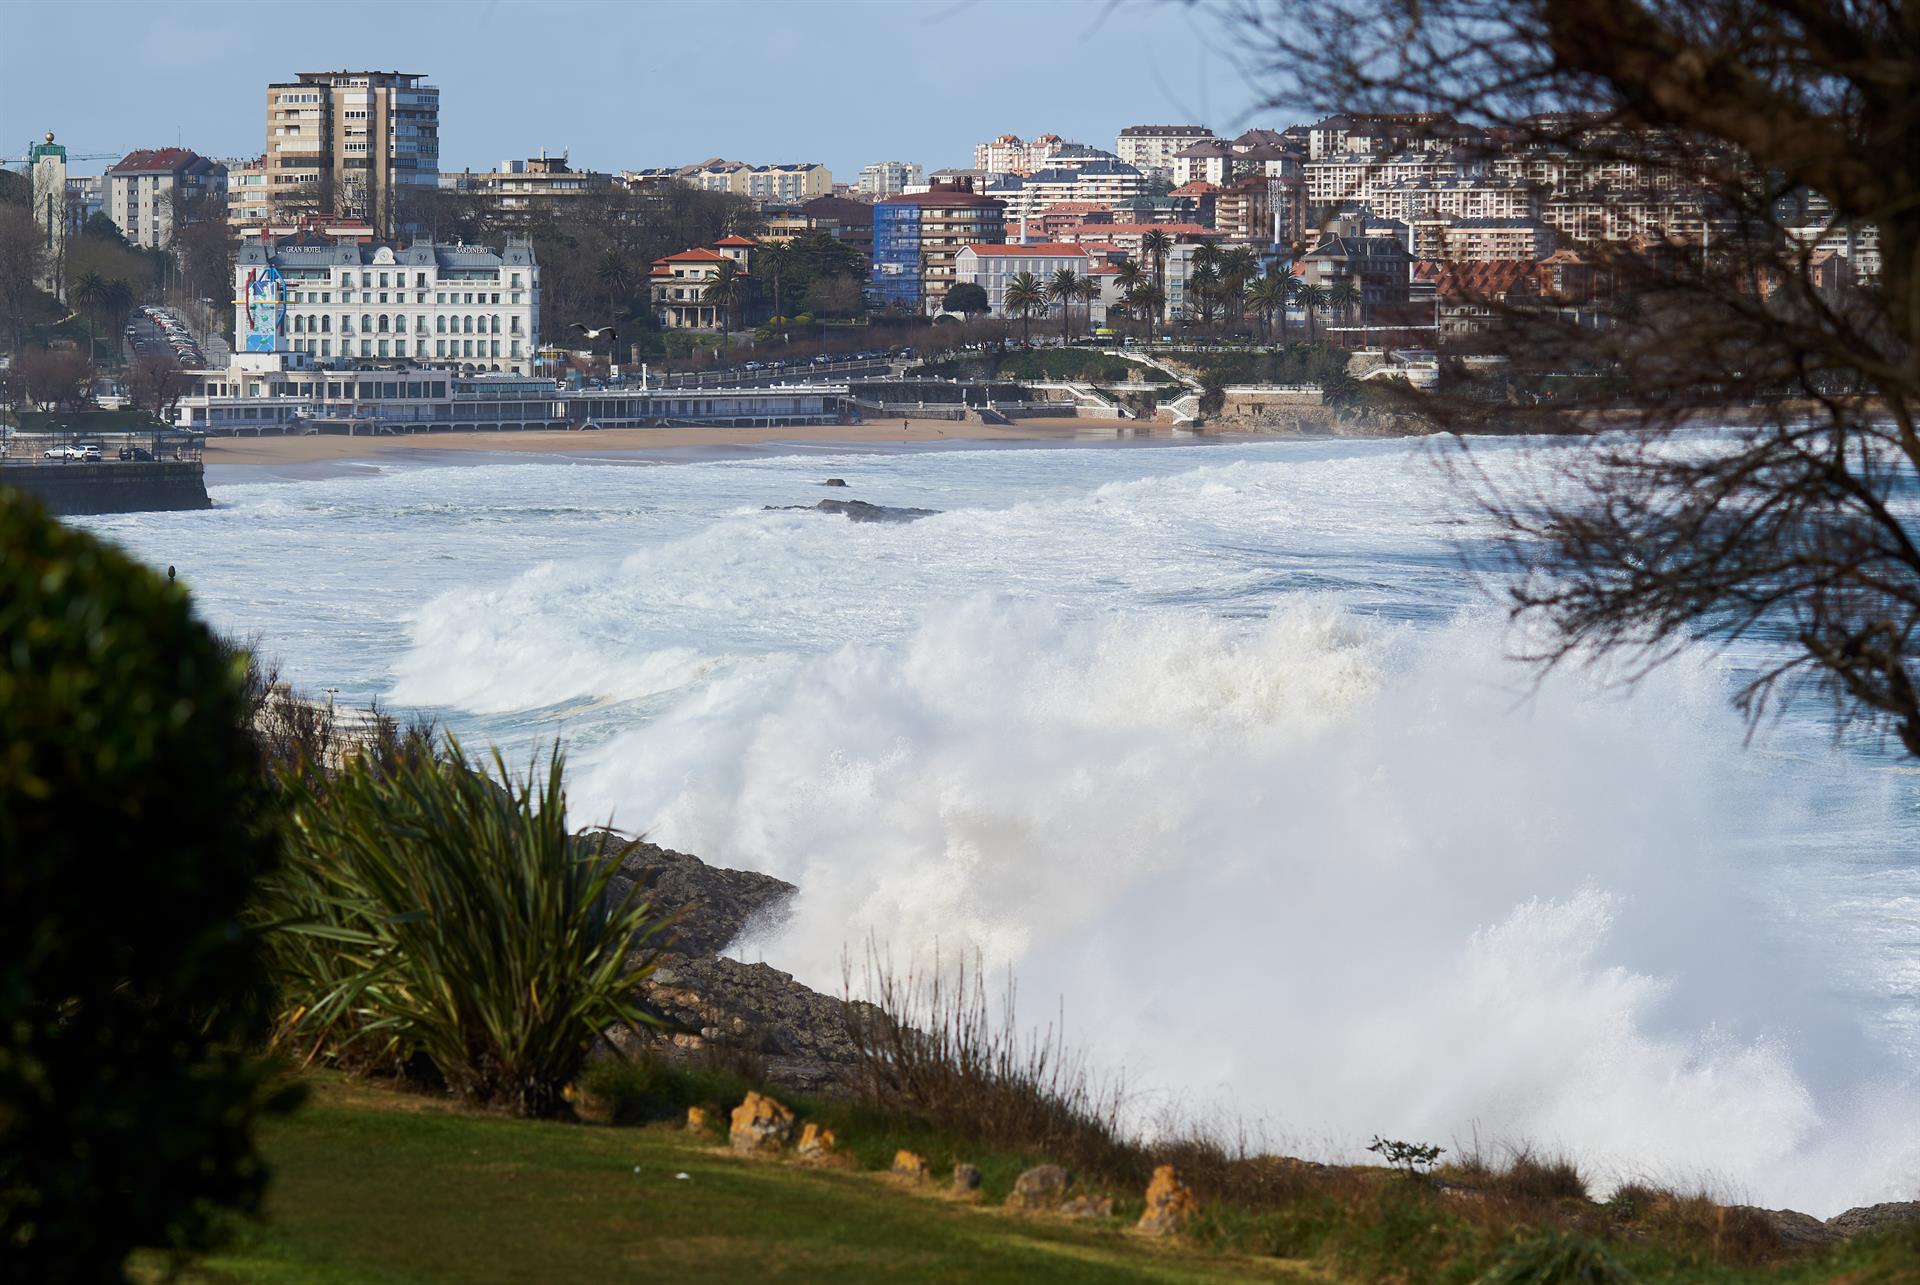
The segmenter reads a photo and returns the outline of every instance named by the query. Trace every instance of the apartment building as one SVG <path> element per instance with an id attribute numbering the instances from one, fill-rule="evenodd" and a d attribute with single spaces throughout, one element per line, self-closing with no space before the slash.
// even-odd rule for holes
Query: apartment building
<path id="1" fill-rule="evenodd" d="M 1172 182 L 1178 187 L 1194 183 L 1204 183 L 1223 186 L 1232 181 L 1240 154 L 1230 145 L 1221 141 L 1208 139 L 1191 145 L 1178 151 L 1173 158 Z"/>
<path id="2" fill-rule="evenodd" d="M 497 170 L 442 172 L 437 180 L 440 190 L 470 197 L 496 215 L 521 216 L 613 190 L 614 180 L 610 173 L 571 170 L 567 154 L 551 158 L 543 148 L 539 156 L 520 160 L 504 160 Z"/>
<path id="3" fill-rule="evenodd" d="M 1049 159 L 1066 144 L 1058 134 L 1044 133 L 1029 142 L 1014 134 L 1005 134 L 987 142 L 976 144 L 973 151 L 973 168 L 992 174 L 1024 174 L 1047 167 Z"/>
<path id="4" fill-rule="evenodd" d="M 1393 184 L 1426 179 L 1474 177 L 1476 170 L 1453 155 L 1427 152 L 1374 153 L 1363 151 L 1343 151 L 1303 163 L 1301 170 L 1307 203 L 1315 207 L 1327 207 L 1358 200 L 1369 200 L 1374 190 Z"/>
<path id="5" fill-rule="evenodd" d="M 1006 231 L 1004 202 L 976 191 L 970 179 L 935 183 L 927 192 L 903 194 L 874 204 L 871 292 L 882 305 L 896 305 L 927 313 L 937 312 L 955 279 L 955 266 L 960 250 L 969 245 L 1004 243 Z"/>
<path id="6" fill-rule="evenodd" d="M 1174 175 L 1175 157 L 1184 149 L 1215 137 L 1211 128 L 1198 125 L 1136 125 L 1123 128 L 1118 136 L 1115 152 L 1119 159 L 1155 177 L 1171 181 Z"/>
<path id="7" fill-rule="evenodd" d="M 269 201 L 276 220 L 312 213 L 360 218 L 372 224 L 383 238 L 397 235 L 399 212 L 407 196 L 435 190 L 439 167 L 439 91 L 421 74 L 365 71 L 300 72 L 295 81 L 268 85 L 266 159 Z"/>
<path id="8" fill-rule="evenodd" d="M 881 161 L 862 167 L 858 178 L 857 189 L 861 195 L 871 200 L 877 200 L 901 194 L 910 187 L 925 184 L 925 172 L 920 164 L 901 161 Z"/>
<path id="9" fill-rule="evenodd" d="M 1378 216 L 1410 223 L 1425 217 L 1446 217 L 1456 219 L 1532 219 L 1539 214 L 1539 195 L 1529 184 L 1505 179 L 1445 176 L 1367 184 L 1362 188 L 1360 199 Z"/>
<path id="10" fill-rule="evenodd" d="M 88 220 L 95 214 L 105 212 L 108 204 L 108 183 L 105 175 L 97 176 L 68 176 L 65 181 L 65 216 L 66 236 L 70 238 L 78 236 Z"/>
<path id="11" fill-rule="evenodd" d="M 227 221 L 234 232 L 242 237 L 256 235 L 271 222 L 272 214 L 269 195 L 266 157 L 237 158 L 224 161 L 227 171 Z"/>
<path id="12" fill-rule="evenodd" d="M 818 163 L 773 164 L 757 166 L 716 157 L 675 171 L 675 177 L 703 190 L 726 193 L 762 202 L 797 204 L 813 198 L 833 194 L 832 172 Z"/>
<path id="13" fill-rule="evenodd" d="M 306 241 L 281 245 L 264 238 L 243 244 L 235 267 L 236 333 L 245 352 L 300 352 L 324 364 L 405 360 L 415 365 L 531 374 L 540 338 L 540 276 L 533 250 L 525 241 L 510 240 L 502 252 L 481 246 L 420 241 L 402 250 L 380 243 Z"/>
<path id="14" fill-rule="evenodd" d="M 1004 175 L 985 188 L 985 194 L 1004 202 L 1006 225 L 1016 231 L 1024 220 L 1033 220 L 1058 204 L 1093 203 L 1107 208 L 1146 194 L 1150 180 L 1136 168 L 1113 159 L 1064 169 L 1046 169 L 1026 176 Z"/>
<path id="15" fill-rule="evenodd" d="M 190 216 L 190 206 L 203 201 L 218 209 L 217 217 L 224 217 L 227 194 L 227 167 L 185 149 L 176 147 L 133 151 L 106 171 L 108 214 L 130 244 L 147 249 L 163 249 L 170 246 L 177 220 Z"/>
<path id="16" fill-rule="evenodd" d="M 1553 253 L 1558 239 L 1554 228 L 1537 218 L 1514 217 L 1510 218 L 1464 218 L 1448 222 L 1439 233 L 1439 257 L 1450 261 L 1539 261 Z"/>

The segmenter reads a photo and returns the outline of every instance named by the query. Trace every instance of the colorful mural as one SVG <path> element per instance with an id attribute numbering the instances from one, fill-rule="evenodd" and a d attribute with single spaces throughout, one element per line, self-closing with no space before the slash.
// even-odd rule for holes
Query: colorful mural
<path id="1" fill-rule="evenodd" d="M 247 327 L 244 343 L 244 351 L 272 353 L 281 350 L 287 307 L 287 294 L 285 280 L 274 266 L 270 265 L 248 270 L 242 303 L 246 311 Z"/>

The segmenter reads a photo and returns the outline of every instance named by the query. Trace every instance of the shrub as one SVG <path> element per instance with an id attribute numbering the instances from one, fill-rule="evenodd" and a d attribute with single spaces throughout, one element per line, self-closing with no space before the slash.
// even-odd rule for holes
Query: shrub
<path id="1" fill-rule="evenodd" d="M 442 755 L 411 754 L 379 766 L 363 756 L 346 765 L 321 798 L 295 781 L 289 859 L 260 913 L 286 927 L 272 938 L 282 1009 L 281 1035 L 326 1056 L 401 1062 L 423 1057 L 456 1093 L 476 1103 L 530 1115 L 558 1114 L 592 1040 L 610 1026 L 646 1022 L 633 993 L 652 964 L 648 944 L 665 926 L 634 893 L 612 900 L 608 885 L 626 849 L 612 849 L 604 831 L 588 844 L 567 833 L 563 754 L 555 747 L 543 776 L 514 777 L 496 752 L 491 773 L 471 763 L 450 737 Z"/>
<path id="2" fill-rule="evenodd" d="M 1496 1181 L 1497 1190 L 1512 1197 L 1547 1200 L 1570 1199 L 1583 1201 L 1588 1199 L 1587 1185 L 1574 1162 L 1563 1156 L 1540 1156 L 1524 1148 L 1513 1151 Z"/>
<path id="3" fill-rule="evenodd" d="M 1600 1243 L 1581 1236 L 1555 1233 L 1547 1233 L 1518 1247 L 1478 1281 L 1477 1285 L 1626 1285 L 1635 1279 Z"/>
<path id="4" fill-rule="evenodd" d="M 276 848 L 243 723 L 237 672 L 219 644 L 191 615 L 187 594 L 99 541 L 55 523 L 24 497 L 0 489 L 0 1279 L 115 1279 L 133 1247 L 203 1248 L 219 1209 L 255 1209 L 266 1177 L 251 1134 L 259 1116 L 289 1103 L 269 1093 L 263 1067 L 242 1050 L 264 1011 L 260 944 L 241 921 L 254 882 L 275 863 Z"/>

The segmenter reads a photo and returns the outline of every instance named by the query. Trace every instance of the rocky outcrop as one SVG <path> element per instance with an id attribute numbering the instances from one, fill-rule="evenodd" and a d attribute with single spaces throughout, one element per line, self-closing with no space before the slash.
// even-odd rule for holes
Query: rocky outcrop
<path id="1" fill-rule="evenodd" d="M 791 1110 L 771 1097 L 750 1091 L 741 1104 L 732 1111 L 729 1141 L 734 1151 L 750 1154 L 776 1153 L 783 1149 L 792 1134 L 796 1117 Z"/>
<path id="2" fill-rule="evenodd" d="M 1894 1226 L 1920 1223 L 1920 1202 L 1892 1202 L 1850 1209 L 1827 1220 L 1824 1226 L 1839 1237 L 1850 1237 Z"/>
<path id="3" fill-rule="evenodd" d="M 848 1153 L 839 1149 L 836 1136 L 833 1131 L 810 1121 L 803 1128 L 798 1142 L 795 1147 L 795 1157 L 802 1164 L 818 1167 L 845 1168 L 854 1167 L 854 1158 Z"/>
<path id="4" fill-rule="evenodd" d="M 1832 1243 L 1842 1238 L 1840 1234 L 1810 1215 L 1791 1210 L 1769 1210 L 1748 1206 L 1729 1206 L 1728 1212 L 1748 1215 L 1759 1219 L 1772 1229 L 1782 1246 L 1790 1249 L 1816 1247 Z"/>
<path id="5" fill-rule="evenodd" d="M 1072 1173 L 1060 1166 L 1049 1164 L 1029 1169 L 1018 1176 L 1013 1190 L 1005 1203 L 1010 1208 L 1031 1211 L 1049 1210 L 1060 1205 L 1073 1181 Z"/>
<path id="6" fill-rule="evenodd" d="M 1188 1226 L 1198 1211 L 1197 1202 L 1190 1187 L 1180 1179 L 1175 1168 L 1169 1164 L 1157 1166 L 1145 1194 L 1145 1208 L 1137 1224 L 1137 1229 L 1148 1235 L 1161 1236 L 1178 1234 Z"/>
<path id="7" fill-rule="evenodd" d="M 688 1108 L 685 1128 L 688 1133 L 703 1134 L 707 1131 L 708 1117 L 706 1110 L 698 1106 L 693 1106 Z"/>
<path id="8" fill-rule="evenodd" d="M 882 506 L 858 500 L 823 500 L 811 505 L 764 506 L 769 511 L 813 511 L 842 515 L 855 522 L 874 522 L 903 523 L 934 515 L 939 511 L 919 508 Z"/>
<path id="9" fill-rule="evenodd" d="M 578 836 L 583 843 L 595 843 L 605 834 L 611 850 L 627 849 L 610 884 L 609 895 L 617 901 L 634 888 L 659 912 L 676 917 L 671 940 L 663 944 L 670 953 L 691 956 L 714 955 L 740 936 L 747 926 L 776 923 L 783 907 L 795 891 L 793 885 L 764 874 L 709 866 L 696 857 L 606 831 L 589 830 Z"/>
<path id="10" fill-rule="evenodd" d="M 981 1185 L 982 1179 L 981 1171 L 975 1166 L 967 1163 L 955 1163 L 952 1176 L 952 1191 L 959 1196 L 977 1191 Z"/>
<path id="11" fill-rule="evenodd" d="M 1104 1218 L 1113 1216 L 1113 1200 L 1111 1196 L 1081 1195 L 1061 1203 L 1057 1210 L 1060 1216 L 1070 1218 Z"/>
<path id="12" fill-rule="evenodd" d="M 925 1182 L 930 1178 L 931 1170 L 928 1162 L 924 1157 L 914 1152 L 902 1149 L 897 1151 L 891 1165 L 891 1171 L 894 1175 L 916 1182 Z"/>

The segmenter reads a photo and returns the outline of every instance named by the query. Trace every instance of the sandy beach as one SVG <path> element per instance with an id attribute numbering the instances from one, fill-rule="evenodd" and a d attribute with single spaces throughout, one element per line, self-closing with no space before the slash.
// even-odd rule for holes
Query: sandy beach
<path id="1" fill-rule="evenodd" d="M 517 432 L 479 432 L 368 436 L 321 435 L 208 438 L 205 447 L 205 463 L 220 466 L 280 466 L 362 460 L 394 453 L 441 452 L 588 454 L 797 443 L 813 445 L 931 443 L 943 441 L 1015 441 L 1060 442 L 1111 439 L 1121 434 L 1171 437 L 1171 429 L 1128 421 L 1079 418 L 1031 421 L 1007 426 L 937 420 L 911 420 L 847 425 L 746 428 L 700 427 Z"/>

